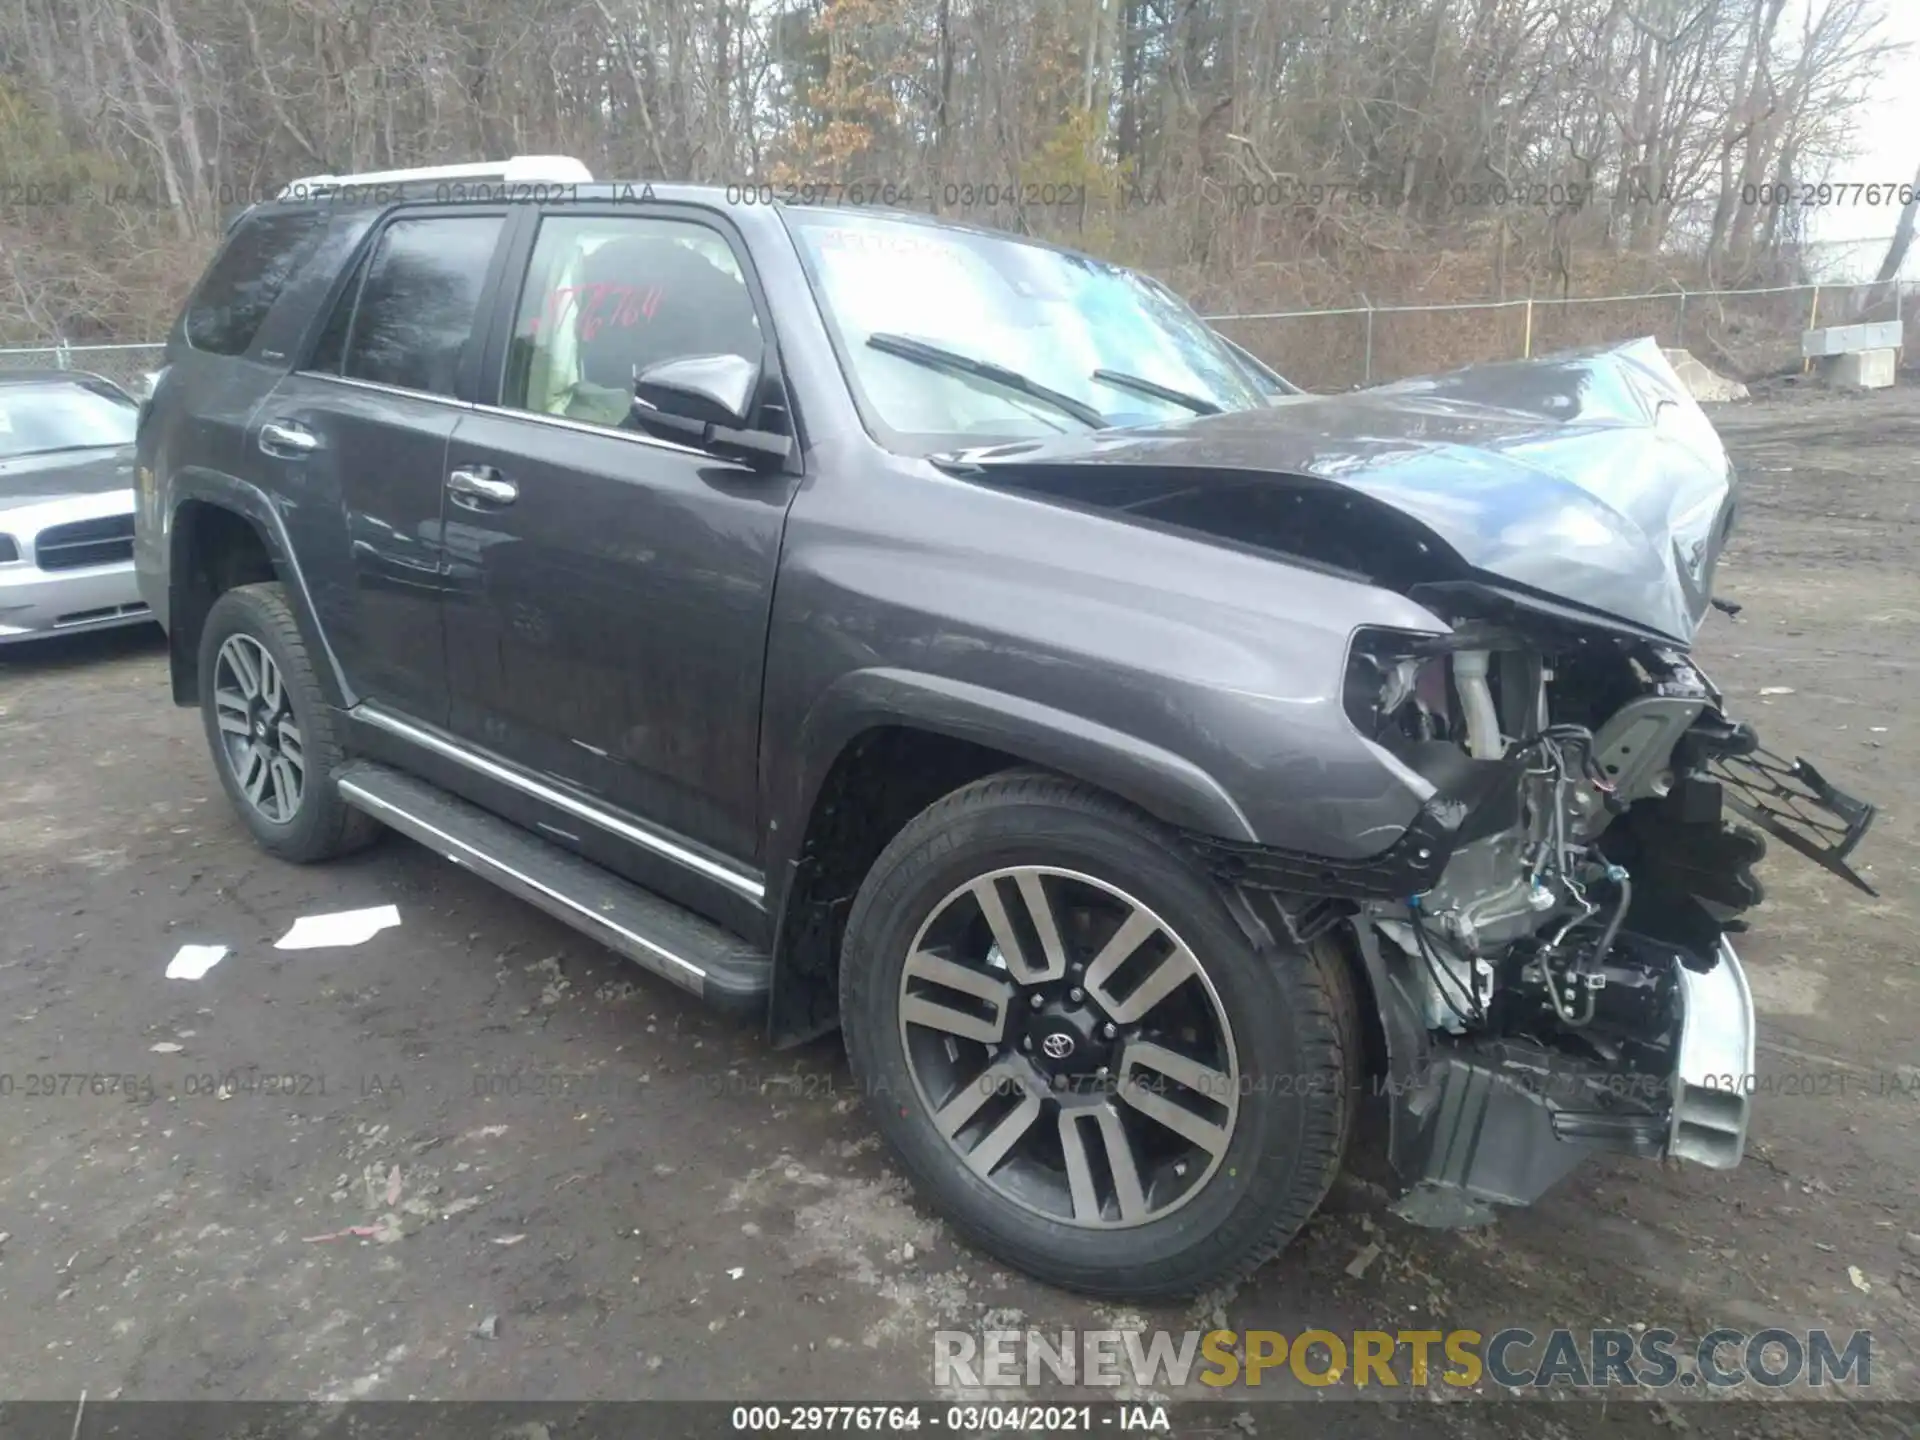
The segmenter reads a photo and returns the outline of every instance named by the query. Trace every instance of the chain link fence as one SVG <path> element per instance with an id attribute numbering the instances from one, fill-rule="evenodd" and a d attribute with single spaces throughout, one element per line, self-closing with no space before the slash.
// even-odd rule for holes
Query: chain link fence
<path id="1" fill-rule="evenodd" d="M 1208 321 L 1305 389 L 1336 391 L 1489 361 L 1522 358 L 1583 346 L 1619 342 L 1650 335 L 1668 347 L 1688 350 L 1709 367 L 1744 381 L 1800 370 L 1802 331 L 1822 326 L 1900 320 L 1910 327 L 1920 316 L 1920 281 L 1816 284 L 1737 290 L 1691 291 L 1681 289 L 1632 295 L 1386 306 L 1211 315 Z M 159 367 L 164 346 L 156 343 L 0 349 L 0 369 L 63 369 L 96 372 L 137 393 L 143 374 Z"/>
<path id="2" fill-rule="evenodd" d="M 60 346 L 32 348 L 0 348 L 0 372 L 23 370 L 66 370 L 96 374 L 111 380 L 134 394 L 139 394 L 145 374 L 160 367 L 165 347 L 157 343 Z"/>
<path id="3" fill-rule="evenodd" d="M 1686 349 L 1712 369 L 1746 382 L 1802 369 L 1801 340 L 1805 329 L 1897 319 L 1911 325 L 1920 293 L 1910 281 L 1885 283 L 1814 284 L 1737 290 L 1691 291 L 1679 289 L 1644 294 L 1423 305 L 1362 306 L 1335 309 L 1210 315 L 1207 321 L 1304 388 L 1327 392 L 1484 363 L 1651 336 L 1668 348 Z"/>

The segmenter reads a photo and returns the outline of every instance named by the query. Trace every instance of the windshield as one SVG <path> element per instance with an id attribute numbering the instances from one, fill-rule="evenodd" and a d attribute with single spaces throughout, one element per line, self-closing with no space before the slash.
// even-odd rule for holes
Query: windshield
<path id="1" fill-rule="evenodd" d="M 79 382 L 58 382 L 42 384 L 0 385 L 0 460 L 52 451 L 131 444 L 135 435 L 137 408 L 131 402 Z"/>
<path id="2" fill-rule="evenodd" d="M 1045 396 L 1066 397 L 1113 427 L 1189 419 L 1204 409 L 1239 410 L 1260 406 L 1264 399 L 1252 376 L 1195 314 L 1162 286 L 1115 265 L 1011 239 L 895 217 L 797 208 L 784 211 L 870 430 L 891 448 L 915 454 L 1089 429 L 1088 416 Z M 1001 379 L 934 361 L 926 346 L 1012 375 Z"/>

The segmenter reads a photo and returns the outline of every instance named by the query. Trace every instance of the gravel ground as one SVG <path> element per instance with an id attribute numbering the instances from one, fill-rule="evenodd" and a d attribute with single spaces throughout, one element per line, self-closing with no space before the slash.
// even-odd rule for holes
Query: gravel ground
<path id="1" fill-rule="evenodd" d="M 224 803 L 194 715 L 168 704 L 162 643 L 148 631 L 0 653 L 0 1197 L 0 1398 L 335 1399 L 820 1398 L 929 1394 L 933 1328 L 1036 1328 L 1630 1325 L 1871 1328 L 1878 1394 L 1920 1399 L 1920 1128 L 1920 965 L 1913 940 L 1920 850 L 1920 532 L 1915 512 L 1920 396 L 1865 397 L 1791 395 L 1714 412 L 1749 479 L 1749 507 L 1720 588 L 1746 612 L 1711 625 L 1702 653 L 1736 709 L 1883 811 L 1860 855 L 1882 895 L 1870 900 L 1783 849 L 1763 869 L 1772 898 L 1742 945 L 1761 1014 L 1764 1083 L 1745 1165 L 1731 1174 L 1623 1161 L 1591 1164 L 1539 1205 L 1478 1233 L 1419 1232 L 1382 1213 L 1374 1188 L 1352 1177 L 1288 1252 L 1237 1292 L 1144 1312 L 1092 1305 L 1025 1281 L 960 1245 L 910 1199 L 879 1155 L 833 1041 L 784 1053 L 398 836 L 341 865 L 296 869 L 258 853 Z M 1318 1406 L 1313 1433 L 1552 1434 L 1537 1405 L 1451 1403 L 1389 1418 L 1375 1405 Z M 298 915 L 390 903 L 403 921 L 356 948 L 282 953 L 271 946 Z M 1838 1434 L 1841 1406 L 1762 1406 L 1781 1433 Z M 199 982 L 161 978 L 177 946 L 228 944 L 231 955 Z M 1676 1406 L 1631 1407 L 1685 1429 Z M 1368 1244 L 1380 1251 L 1357 1279 L 1346 1270 Z"/>

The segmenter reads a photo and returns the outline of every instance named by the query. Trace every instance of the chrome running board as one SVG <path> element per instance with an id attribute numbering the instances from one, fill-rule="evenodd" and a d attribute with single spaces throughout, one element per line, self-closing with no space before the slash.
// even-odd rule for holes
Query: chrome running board
<path id="1" fill-rule="evenodd" d="M 424 781 L 371 761 L 354 761 L 339 772 L 336 783 L 341 799 L 688 991 L 728 1010 L 764 1014 L 771 973 L 769 958 L 744 941 L 690 911 Z"/>

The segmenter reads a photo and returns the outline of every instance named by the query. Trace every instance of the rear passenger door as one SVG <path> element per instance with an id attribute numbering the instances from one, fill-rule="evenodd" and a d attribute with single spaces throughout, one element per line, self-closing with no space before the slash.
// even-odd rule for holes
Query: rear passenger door
<path id="1" fill-rule="evenodd" d="M 442 512 L 448 440 L 475 393 L 488 297 L 504 255 L 508 213 L 503 210 L 396 214 L 370 236 L 318 323 L 305 363 L 285 378 L 256 413 L 251 443 L 278 473 L 273 490 L 290 504 L 312 563 L 307 577 L 328 639 L 357 697 L 429 723 L 444 725 L 449 706 L 440 605 L 446 578 Z"/>
<path id="2" fill-rule="evenodd" d="M 619 831 L 663 834 L 655 855 L 696 856 L 694 869 L 738 892 L 727 876 L 756 853 L 758 724 L 766 631 L 784 516 L 795 482 L 646 434 L 630 420 L 635 370 L 680 355 L 733 353 L 768 362 L 758 424 L 786 431 L 789 423 L 771 330 L 744 248 L 717 214 L 627 205 L 599 212 L 581 205 L 549 209 L 522 243 L 528 257 L 505 292 L 488 364 L 498 367 L 498 388 L 457 424 L 447 458 L 455 486 L 445 518 L 451 574 L 446 613 L 453 732 L 643 822 Z M 641 856 L 635 877 L 672 893 L 678 888 Z M 462 472 L 482 477 L 484 493 L 460 493 Z M 604 856 L 603 835 L 583 837 L 580 848 Z"/>

